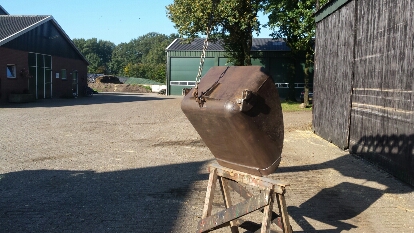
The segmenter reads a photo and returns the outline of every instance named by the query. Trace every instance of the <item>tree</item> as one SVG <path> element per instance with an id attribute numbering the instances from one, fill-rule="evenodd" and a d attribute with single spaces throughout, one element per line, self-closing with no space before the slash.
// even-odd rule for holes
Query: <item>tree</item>
<path id="1" fill-rule="evenodd" d="M 115 47 L 112 54 L 112 60 L 110 66 L 114 74 L 123 75 L 130 77 L 137 77 L 150 79 L 159 82 L 164 83 L 166 78 L 166 60 L 165 49 L 174 39 L 179 38 L 177 34 L 166 35 L 153 32 L 150 32 L 127 43 L 122 43 Z"/>
<path id="2" fill-rule="evenodd" d="M 305 62 L 304 72 L 305 74 L 305 90 L 304 101 L 306 106 L 310 105 L 308 97 L 309 91 L 309 82 L 310 70 L 313 64 L 313 44 L 315 36 L 315 21 L 313 15 L 318 4 L 324 4 L 330 0 L 267 0 L 265 7 L 265 12 L 269 14 L 269 20 L 268 25 L 275 30 L 272 36 L 278 38 L 285 38 L 288 45 L 291 49 L 292 66 L 290 70 L 290 80 L 294 80 L 295 71 L 293 70 L 298 66 L 297 63 L 299 62 L 298 57 L 305 57 Z M 294 91 L 292 95 L 289 97 L 294 99 Z"/>
<path id="3" fill-rule="evenodd" d="M 150 79 L 163 83 L 165 82 L 166 76 L 166 63 L 165 48 L 175 39 L 180 36 L 177 34 L 166 35 L 153 32 L 150 32 L 127 43 L 121 43 L 116 46 L 111 42 L 108 41 L 98 40 L 94 38 L 86 40 L 84 39 L 74 39 L 73 41 L 76 46 L 86 58 L 89 62 L 88 72 L 93 73 L 99 73 L 119 75 L 124 75 L 128 77 L 138 77 Z"/>
<path id="4" fill-rule="evenodd" d="M 99 40 L 96 38 L 86 40 L 82 38 L 80 39 L 73 39 L 74 44 L 90 63 L 88 70 L 89 73 L 105 73 L 110 70 L 109 68 L 109 64 L 111 61 L 112 56 L 112 52 L 115 48 L 115 44 L 109 41 Z"/>
<path id="5" fill-rule="evenodd" d="M 97 54 L 93 53 L 88 53 L 90 54 L 86 54 L 85 58 L 89 61 L 88 72 L 89 73 L 97 73 L 96 71 L 100 66 L 100 60 Z"/>
<path id="6" fill-rule="evenodd" d="M 194 39 L 200 34 L 206 34 L 207 27 L 211 26 L 210 37 L 210 41 L 222 40 L 227 53 L 231 62 L 236 65 L 251 65 L 251 57 L 250 53 L 252 45 L 252 33 L 255 31 L 259 32 L 260 28 L 260 23 L 257 18 L 257 12 L 263 9 L 262 0 L 228 0 L 224 1 L 214 0 L 199 1 L 187 0 L 174 0 L 174 3 L 167 6 L 167 15 L 174 24 L 180 35 L 190 40 Z"/>
<path id="7" fill-rule="evenodd" d="M 142 54 L 139 50 L 134 44 L 133 40 L 130 41 L 132 42 L 126 43 L 122 43 L 116 46 L 113 51 L 112 54 L 112 59 L 109 65 L 111 70 L 112 74 L 121 75 L 125 75 L 124 69 L 125 69 L 128 64 L 137 64 L 142 62 Z"/>

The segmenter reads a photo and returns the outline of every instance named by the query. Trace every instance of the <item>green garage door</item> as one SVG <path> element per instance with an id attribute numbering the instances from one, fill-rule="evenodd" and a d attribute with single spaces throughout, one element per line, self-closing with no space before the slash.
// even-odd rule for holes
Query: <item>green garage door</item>
<path id="1" fill-rule="evenodd" d="M 182 88 L 192 88 L 195 84 L 195 80 L 197 75 L 200 62 L 200 58 L 171 58 L 171 65 L 169 89 L 169 95 L 182 95 Z M 202 76 L 212 67 L 216 65 L 215 62 L 215 58 L 206 58 L 204 64 Z"/>

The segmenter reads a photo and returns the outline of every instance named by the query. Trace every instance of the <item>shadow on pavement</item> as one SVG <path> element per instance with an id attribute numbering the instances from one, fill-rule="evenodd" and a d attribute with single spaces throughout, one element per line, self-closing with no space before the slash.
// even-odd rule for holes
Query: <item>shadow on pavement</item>
<path id="1" fill-rule="evenodd" d="M 395 179 L 390 179 L 391 175 L 387 177 L 381 172 L 376 172 L 372 167 L 358 161 L 357 157 L 349 154 L 333 160 L 319 164 L 308 165 L 304 166 L 282 167 L 278 168 L 277 173 L 282 173 L 287 172 L 291 173 L 300 172 L 306 172 L 314 170 L 330 169 L 334 169 L 346 177 L 350 177 L 368 182 L 375 182 L 385 186 L 385 190 L 348 182 L 343 182 L 329 188 L 324 188 L 314 196 L 302 204 L 298 207 L 292 206 L 288 207 L 288 213 L 298 224 L 303 230 L 303 232 L 341 232 L 350 230 L 359 227 L 345 222 L 345 221 L 356 217 L 367 209 L 386 193 L 409 193 L 414 191 L 413 188 Z M 335 227 L 337 229 L 317 230 L 304 218 L 307 217 Z M 316 179 L 311 177 L 308 179 Z M 326 179 L 331 179 L 327 176 Z"/>
<path id="2" fill-rule="evenodd" d="M 369 161 L 371 161 L 400 179 L 414 186 L 414 134 L 406 135 L 408 134 L 392 134 L 388 135 L 384 134 L 378 134 L 374 135 L 366 135 L 362 137 L 356 142 L 350 142 L 350 153 L 355 154 Z"/>
<path id="3" fill-rule="evenodd" d="M 8 103 L 0 106 L 0 107 L 13 108 L 25 108 L 48 107 L 63 107 L 67 106 L 88 105 L 115 103 L 139 102 L 144 101 L 150 101 L 159 100 L 172 99 L 172 97 L 160 96 L 161 95 L 151 94 L 127 93 L 101 93 L 91 96 L 93 97 L 81 97 L 70 99 L 40 99 L 35 102 L 29 103 L 22 103 L 14 104 Z"/>
<path id="4" fill-rule="evenodd" d="M 14 172 L 0 175 L 0 232 L 139 232 L 171 232 L 174 224 L 178 217 L 180 208 L 186 200 L 192 185 L 195 181 L 208 179 L 208 174 L 197 174 L 203 162 L 189 163 L 138 169 L 100 173 L 90 171 L 40 170 Z"/>

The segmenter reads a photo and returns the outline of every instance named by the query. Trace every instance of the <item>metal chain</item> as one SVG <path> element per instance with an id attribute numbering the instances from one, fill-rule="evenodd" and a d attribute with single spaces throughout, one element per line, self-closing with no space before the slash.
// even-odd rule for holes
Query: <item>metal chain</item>
<path id="1" fill-rule="evenodd" d="M 200 82 L 203 68 L 205 59 L 206 52 L 208 47 L 208 39 L 210 32 L 210 27 L 207 27 L 206 33 L 206 37 L 203 44 L 203 47 L 201 55 L 199 67 L 197 76 L 196 77 L 196 84 L 198 84 Z"/>
<path id="2" fill-rule="evenodd" d="M 217 81 L 204 92 L 201 92 L 201 95 L 197 96 L 194 96 L 196 101 L 199 105 L 200 108 L 203 107 L 205 102 L 206 102 L 205 95 L 210 95 L 210 92 L 216 88 L 219 84 L 220 79 L 223 78 L 223 77 L 227 71 L 230 67 L 228 65 L 226 68 L 219 77 Z M 198 92 L 197 88 L 196 86 L 196 91 Z M 195 91 L 194 93 L 196 93 Z"/>
<path id="3" fill-rule="evenodd" d="M 201 76 L 204 64 L 206 51 L 208 46 L 208 38 L 210 31 L 210 27 L 208 27 L 206 32 L 206 37 L 203 44 L 203 49 L 201 55 L 199 67 L 197 77 L 196 75 L 196 80 L 194 89 L 193 96 L 200 107 L 202 107 L 205 101 L 201 94 L 199 97 L 198 92 L 198 85 L 201 79 Z"/>
<path id="4" fill-rule="evenodd" d="M 200 62 L 197 77 L 196 75 L 195 85 L 194 89 L 193 96 L 200 106 L 201 108 L 205 101 L 202 95 L 198 96 L 198 85 L 201 79 L 202 72 L 204 64 L 206 53 L 208 46 L 208 41 L 211 29 L 212 29 L 213 18 L 213 14 L 215 9 L 215 5 L 217 4 L 215 0 L 212 0 L 212 9 L 210 15 L 208 24 L 209 24 L 206 31 L 206 37 L 203 44 L 203 47 L 200 59 Z"/>

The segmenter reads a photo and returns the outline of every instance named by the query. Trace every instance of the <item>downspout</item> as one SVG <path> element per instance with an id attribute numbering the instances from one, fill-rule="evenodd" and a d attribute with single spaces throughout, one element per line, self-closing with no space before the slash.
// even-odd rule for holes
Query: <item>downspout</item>
<path id="1" fill-rule="evenodd" d="M 50 83 L 51 87 L 50 85 L 51 89 L 51 91 L 50 95 L 51 93 L 51 98 L 53 98 L 53 68 L 52 70 L 53 66 L 53 60 L 52 58 L 54 57 L 50 56 L 51 60 L 50 69 L 51 70 L 50 74 L 50 78 L 51 84 Z"/>
<path id="2" fill-rule="evenodd" d="M 46 68 L 45 61 L 45 57 L 46 56 L 42 55 L 43 61 L 43 68 L 42 66 L 43 72 L 43 99 L 46 99 Z"/>
<path id="3" fill-rule="evenodd" d="M 36 73 L 35 75 L 36 79 L 35 84 L 36 88 L 34 89 L 36 89 L 35 93 L 36 97 L 37 100 L 38 98 L 38 57 L 36 52 L 35 54 L 35 56 L 36 60 L 35 58 L 36 64 Z"/>
<path id="4" fill-rule="evenodd" d="M 170 84 L 171 70 L 170 63 L 171 65 L 170 58 L 171 60 L 170 56 L 170 52 L 168 50 L 166 51 L 167 55 L 166 76 L 167 76 L 166 79 L 166 90 L 165 94 L 166 96 L 170 95 Z"/>

